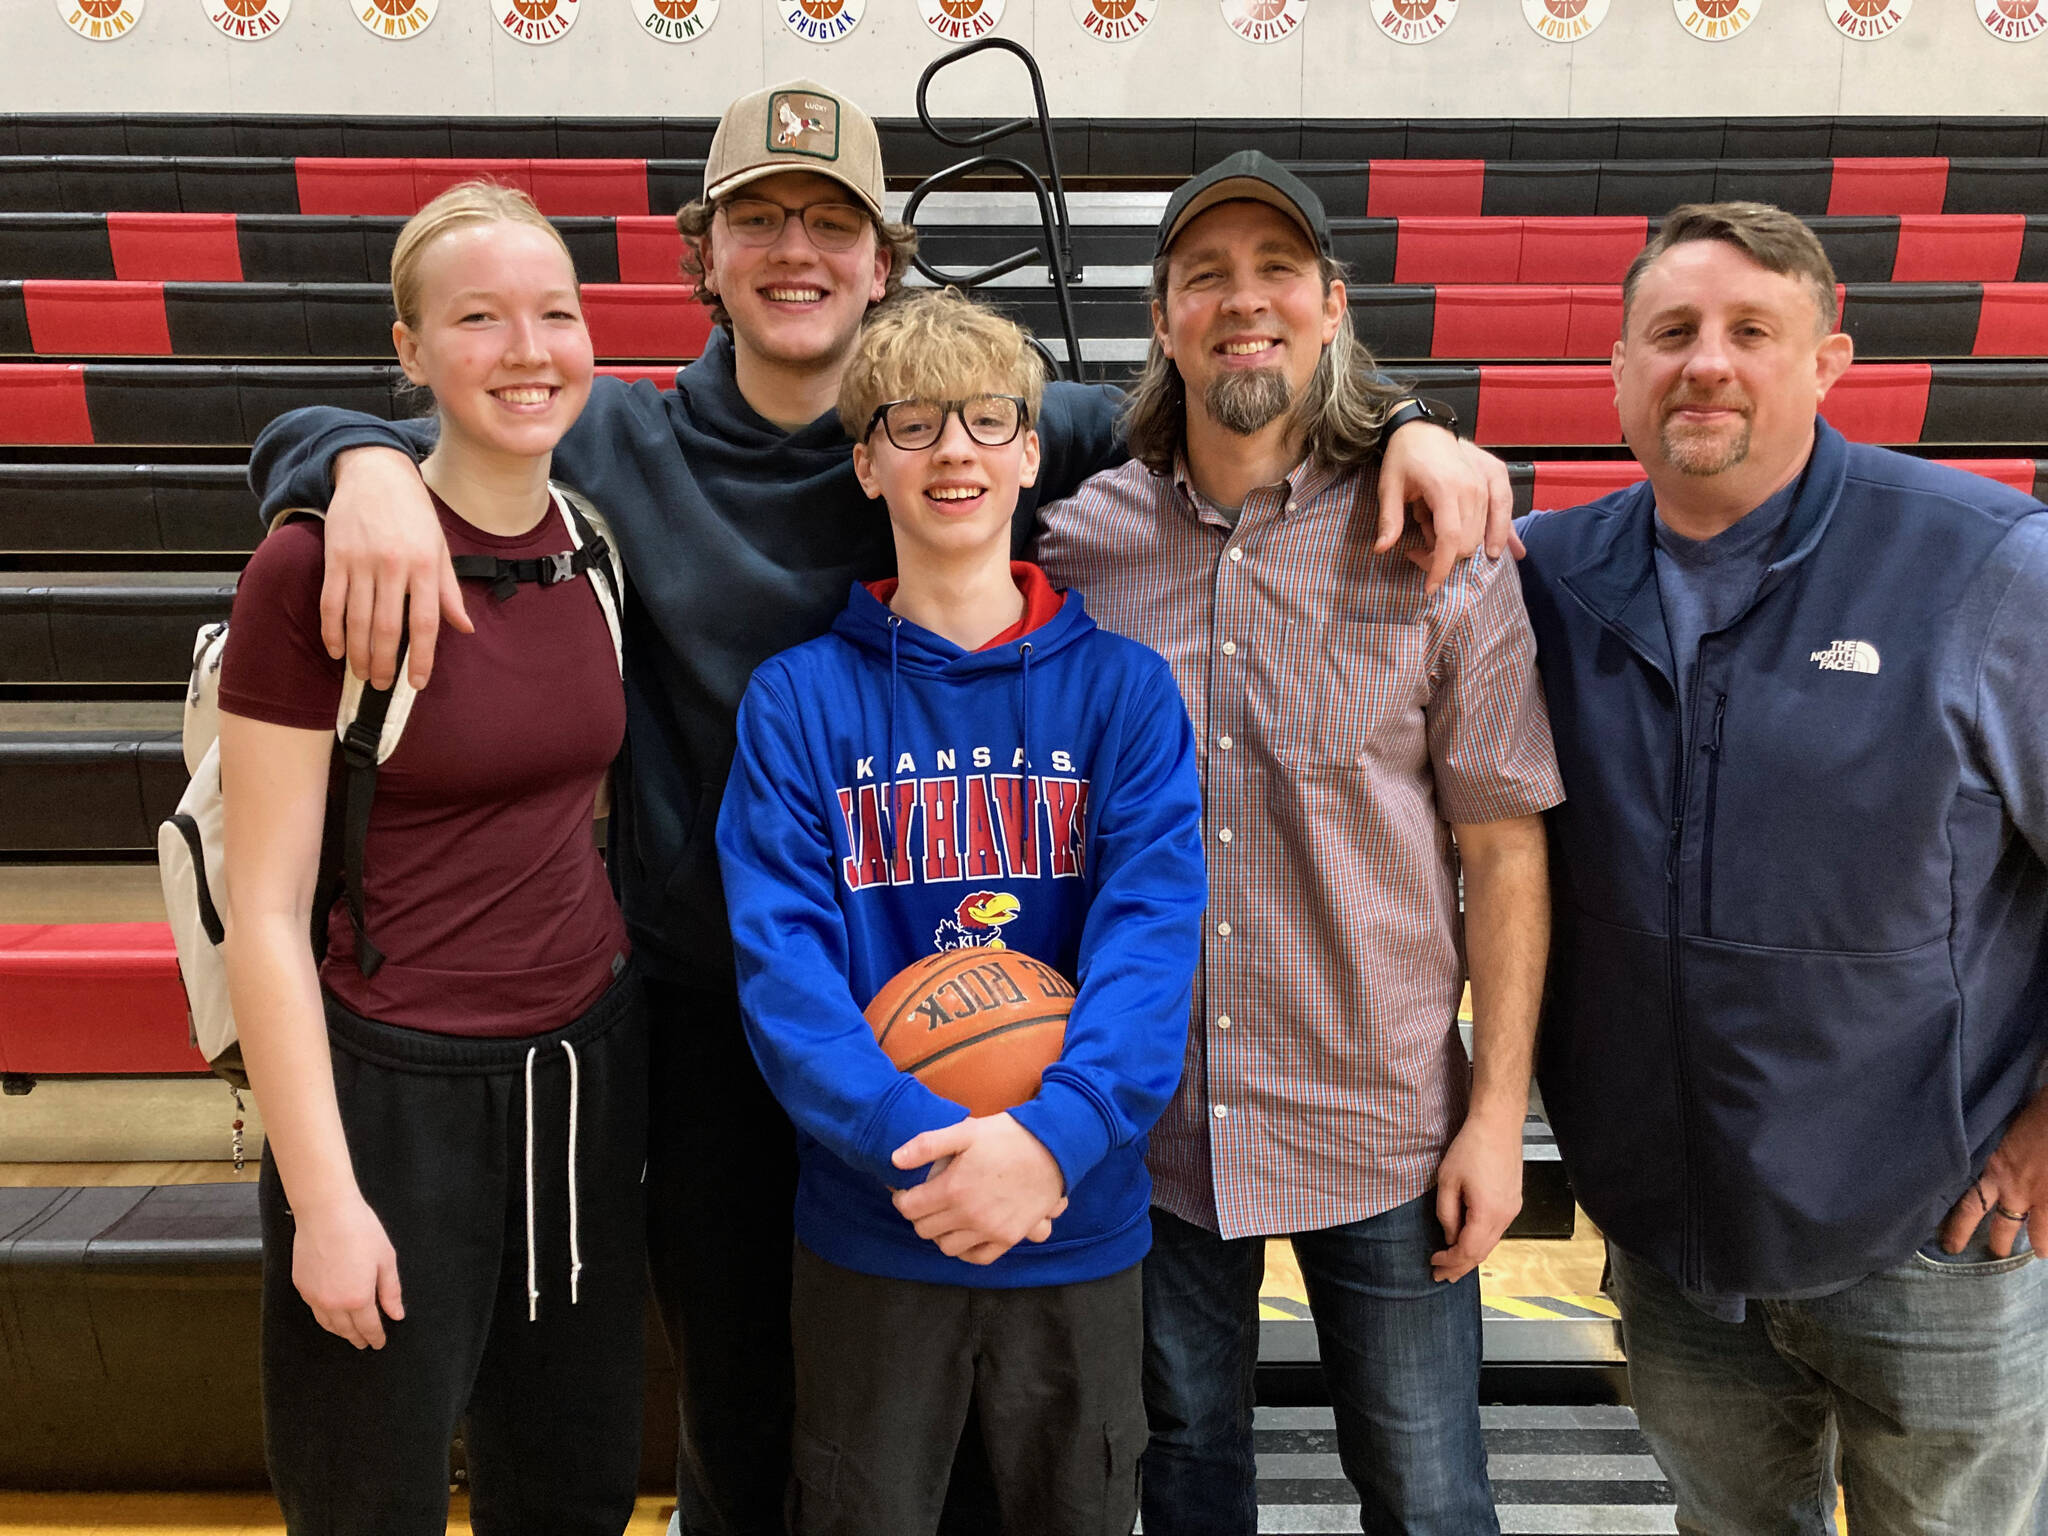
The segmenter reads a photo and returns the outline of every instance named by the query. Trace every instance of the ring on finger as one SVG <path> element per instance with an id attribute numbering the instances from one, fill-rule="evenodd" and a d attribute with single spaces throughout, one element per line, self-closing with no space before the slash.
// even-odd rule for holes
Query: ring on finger
<path id="1" fill-rule="evenodd" d="M 1994 1204 L 1993 1208 L 1996 1215 L 2003 1219 L 2017 1223 L 2023 1223 L 2029 1219 L 2030 1211 L 2020 1211 L 2016 1212 L 2008 1209 L 2001 1204 Z"/>

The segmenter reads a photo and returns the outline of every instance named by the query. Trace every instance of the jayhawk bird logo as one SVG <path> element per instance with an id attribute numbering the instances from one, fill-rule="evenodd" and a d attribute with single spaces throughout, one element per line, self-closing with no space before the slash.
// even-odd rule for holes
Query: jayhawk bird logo
<path id="1" fill-rule="evenodd" d="M 822 117 L 812 117 L 801 115 L 792 108 L 785 97 L 777 102 L 778 129 L 776 135 L 777 147 L 789 147 L 797 145 L 804 134 L 822 132 L 825 125 Z"/>
<path id="2" fill-rule="evenodd" d="M 935 946 L 940 951 L 977 947 L 1002 949 L 1006 947 L 1000 935 L 1000 928 L 1014 920 L 1021 914 L 1021 902 L 1012 894 L 985 890 L 971 893 L 959 903 L 954 917 L 941 922 L 935 934 Z"/>

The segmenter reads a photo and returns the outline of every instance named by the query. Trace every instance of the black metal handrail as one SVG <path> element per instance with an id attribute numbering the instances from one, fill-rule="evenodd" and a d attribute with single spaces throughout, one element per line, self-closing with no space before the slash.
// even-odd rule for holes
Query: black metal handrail
<path id="1" fill-rule="evenodd" d="M 917 210 L 929 194 L 988 169 L 1012 172 L 1035 196 L 1040 212 L 1042 248 L 1027 247 L 970 272 L 950 274 L 934 266 L 920 254 L 912 257 L 916 270 L 935 283 L 970 289 L 1043 259 L 1047 266 L 1068 351 L 1067 376 L 1079 381 L 1085 376 L 1069 285 L 1081 279 L 1083 270 L 1074 258 L 1071 225 L 1040 71 L 1030 51 L 1008 39 L 991 37 L 961 46 L 933 61 L 920 76 L 916 98 L 919 121 L 941 143 L 970 149 L 1033 126 L 1034 118 L 1020 118 L 962 137 L 948 132 L 935 123 L 926 100 L 931 82 L 943 69 L 970 56 L 992 48 L 1010 52 L 1023 61 L 1030 76 L 1036 112 L 1035 120 L 1046 161 L 1046 177 L 1016 157 L 984 154 L 957 163 L 924 179 L 908 196 L 903 219 L 914 226 Z M 1057 362 L 1035 337 L 1032 344 L 1051 363 Z"/>

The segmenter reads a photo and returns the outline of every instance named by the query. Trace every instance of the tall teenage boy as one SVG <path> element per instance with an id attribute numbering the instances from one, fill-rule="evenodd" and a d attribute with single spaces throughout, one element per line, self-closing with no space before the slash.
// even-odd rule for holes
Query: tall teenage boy
<path id="1" fill-rule="evenodd" d="M 612 830 L 613 859 L 629 930 L 650 990 L 653 1047 L 648 1243 L 656 1293 L 679 1363 L 678 1527 L 687 1536 L 779 1536 L 789 1427 L 789 1211 L 797 1175 L 790 1130 L 744 1049 L 712 833 L 732 752 L 734 713 L 749 676 L 764 658 L 828 629 L 851 581 L 893 569 L 887 522 L 861 492 L 835 408 L 843 367 L 869 308 L 897 289 L 916 237 L 884 216 L 881 156 L 873 124 L 854 104 L 801 80 L 748 94 L 726 111 L 707 160 L 704 198 L 679 212 L 691 268 L 718 324 L 702 356 L 679 374 L 674 392 L 598 378 L 584 414 L 555 451 L 555 476 L 605 506 L 635 589 L 624 639 L 630 771 Z M 409 600 L 409 674 L 423 685 L 432 666 L 437 616 L 466 625 L 437 520 L 414 469 L 431 429 L 317 407 L 274 421 L 258 440 L 250 471 L 266 513 L 330 503 L 323 627 L 331 651 L 377 682 L 388 681 Z M 1440 566 L 1506 539 L 1507 484 L 1500 464 L 1421 419 L 1394 433 L 1379 484 L 1389 543 L 1410 498 L 1430 507 Z M 1089 473 L 1121 459 L 1112 391 L 1053 383 L 1035 422 L 1042 450 L 1038 483 L 1019 494 L 1014 536 L 1028 543 L 1040 502 L 1070 494 Z M 777 138 L 784 104 L 805 127 Z"/>
<path id="2" fill-rule="evenodd" d="M 792 1527 L 797 1536 L 926 1536 L 935 1529 L 970 1402 L 978 1413 L 1004 1529 L 1059 1536 L 1130 1530 L 1144 1439 L 1139 1263 L 1150 1243 L 1144 1136 L 1179 1080 L 1204 892 L 1194 740 L 1171 673 L 1155 652 L 1094 627 L 1077 593 L 1056 594 L 1035 566 L 1009 561 L 1009 523 L 1020 486 L 1035 478 L 1040 448 L 1031 428 L 1043 375 L 1019 328 L 949 291 L 906 300 L 871 322 L 848 368 L 839 406 L 863 489 L 887 502 L 900 577 L 857 585 L 830 633 L 764 663 L 745 696 L 718 835 L 747 1032 L 768 1083 L 795 1123 L 801 1165 L 792 1325 L 797 1375 Z M 860 1010 L 906 964 L 993 936 L 958 919 L 974 901 L 1003 910 L 1002 943 L 1078 983 L 1062 1052 L 1033 1098 L 1010 1112 L 974 1118 L 889 1062 Z"/>

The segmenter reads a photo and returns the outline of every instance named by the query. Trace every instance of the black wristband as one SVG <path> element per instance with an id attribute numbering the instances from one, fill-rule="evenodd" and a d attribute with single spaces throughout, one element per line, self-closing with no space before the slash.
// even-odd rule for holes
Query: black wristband
<path id="1" fill-rule="evenodd" d="M 1383 425 L 1383 439 L 1388 438 L 1401 427 L 1418 420 L 1440 426 L 1457 436 L 1460 424 L 1456 411 L 1444 402 L 1417 397 L 1406 400 L 1392 411 Z"/>

